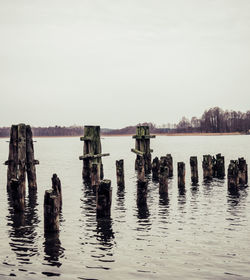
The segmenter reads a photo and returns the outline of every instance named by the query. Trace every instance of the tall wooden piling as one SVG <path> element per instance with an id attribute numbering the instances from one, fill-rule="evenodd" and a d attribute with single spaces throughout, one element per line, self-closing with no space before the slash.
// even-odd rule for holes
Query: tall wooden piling
<path id="1" fill-rule="evenodd" d="M 98 218 L 103 217 L 109 217 L 111 212 L 112 194 L 111 181 L 109 180 L 101 180 L 99 185 L 96 191 L 96 210 L 97 216 Z"/>
<path id="2" fill-rule="evenodd" d="M 168 167 L 164 165 L 160 165 L 159 174 L 159 193 L 162 194 L 167 194 L 168 192 L 168 176 L 169 172 Z"/>
<path id="3" fill-rule="evenodd" d="M 61 209 L 62 205 L 62 191 L 61 182 L 57 175 L 58 174 L 53 174 L 52 179 L 51 177 L 52 183 L 52 189 L 55 195 L 58 197 L 60 209 Z"/>
<path id="4" fill-rule="evenodd" d="M 168 169 L 168 177 L 173 177 L 173 159 L 171 155 L 172 154 L 167 154 L 166 157 L 166 161 Z"/>
<path id="5" fill-rule="evenodd" d="M 150 135 L 149 128 L 149 126 L 137 126 L 136 130 L 136 134 L 132 137 L 136 140 L 135 143 L 135 149 L 131 149 L 131 151 L 135 153 L 137 155 L 136 157 L 135 166 L 135 170 L 137 170 L 140 159 L 140 157 L 143 157 L 144 161 L 145 168 L 145 172 L 148 173 L 150 172 L 152 168 L 151 161 L 151 153 L 154 151 L 150 149 L 150 140 L 151 138 L 155 138 L 155 135 Z"/>
<path id="6" fill-rule="evenodd" d="M 239 175 L 238 173 L 239 179 L 239 184 L 242 186 L 246 186 L 248 183 L 248 169 L 246 161 L 243 157 L 238 159 L 238 163 Z"/>
<path id="7" fill-rule="evenodd" d="M 178 175 L 178 187 L 181 189 L 185 188 L 185 163 L 183 162 L 179 162 L 177 163 Z"/>
<path id="8" fill-rule="evenodd" d="M 24 212 L 25 208 L 25 188 L 20 184 L 18 179 L 11 179 L 10 184 L 10 191 L 13 204 L 13 207 L 15 211 L 20 212 Z"/>
<path id="9" fill-rule="evenodd" d="M 103 179 L 103 173 L 102 158 L 103 156 L 107 156 L 110 154 L 102 154 L 101 142 L 100 137 L 100 126 L 84 126 L 84 136 L 79 139 L 84 142 L 83 152 L 83 156 L 78 157 L 80 158 L 78 159 L 83 160 L 83 168 L 82 175 L 84 180 L 88 182 L 91 182 L 95 186 L 99 184 L 102 177 Z"/>
<path id="10" fill-rule="evenodd" d="M 124 175 L 124 161 L 122 158 L 121 160 L 117 160 L 116 163 L 116 172 L 117 180 L 117 184 L 119 187 L 123 187 L 125 186 Z"/>
<path id="11" fill-rule="evenodd" d="M 238 191 L 239 185 L 239 171 L 238 162 L 235 160 L 231 160 L 229 165 L 228 168 L 228 174 L 227 178 L 228 184 L 228 190 L 233 193 Z"/>
<path id="12" fill-rule="evenodd" d="M 145 181 L 145 164 L 144 159 L 143 157 L 139 157 L 138 159 L 137 166 L 137 177 L 138 181 L 142 181 L 141 182 Z"/>
<path id="13" fill-rule="evenodd" d="M 153 160 L 152 165 L 152 177 L 154 180 L 158 180 L 159 178 L 159 176 L 160 162 L 158 158 L 159 157 L 155 157 Z"/>
<path id="14" fill-rule="evenodd" d="M 196 156 L 191 156 L 190 159 L 191 175 L 191 179 L 192 185 L 197 185 L 198 183 L 198 161 Z"/>
<path id="15" fill-rule="evenodd" d="M 213 177 L 220 178 L 218 179 L 223 179 L 225 176 L 225 168 L 224 155 L 223 157 L 220 153 L 216 155 L 216 158 L 213 157 Z"/>
<path id="16" fill-rule="evenodd" d="M 211 180 L 213 177 L 213 163 L 211 155 L 203 155 L 203 160 L 202 164 L 203 170 L 203 178 L 206 180 Z"/>
<path id="17" fill-rule="evenodd" d="M 52 190 L 47 190 L 45 191 L 44 200 L 44 229 L 45 233 L 52 232 L 58 232 L 59 230 L 59 222 L 60 204 L 60 200 L 58 199 L 58 195 L 51 189 Z"/>

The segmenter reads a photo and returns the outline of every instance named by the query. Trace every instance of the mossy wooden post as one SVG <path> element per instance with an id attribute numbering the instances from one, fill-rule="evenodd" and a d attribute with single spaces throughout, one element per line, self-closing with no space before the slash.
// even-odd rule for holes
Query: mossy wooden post
<path id="1" fill-rule="evenodd" d="M 155 138 L 155 135 L 150 135 L 149 128 L 148 126 L 137 126 L 136 131 L 136 135 L 135 135 L 132 137 L 136 140 L 135 143 L 135 149 L 131 149 L 132 152 L 136 153 L 137 157 L 136 156 L 135 166 L 135 170 L 137 170 L 141 155 L 144 159 L 145 171 L 147 173 L 151 172 L 152 167 L 151 164 L 151 152 L 154 151 L 150 149 L 150 138 Z"/>
<path id="2" fill-rule="evenodd" d="M 228 185 L 228 190 L 233 193 L 238 191 L 239 185 L 239 171 L 238 162 L 235 160 L 231 160 L 229 165 L 228 168 L 228 173 L 227 177 Z"/>
<path id="3" fill-rule="evenodd" d="M 26 167 L 27 171 L 28 185 L 29 189 L 35 189 L 37 188 L 36 175 L 36 169 L 35 165 L 40 163 L 39 162 L 39 161 L 34 159 L 34 154 L 33 139 L 31 127 L 28 124 L 26 127 Z"/>
<path id="4" fill-rule="evenodd" d="M 225 177 L 225 168 L 224 157 L 223 155 L 222 157 L 220 153 L 216 155 L 216 158 L 213 157 L 213 176 L 217 178 L 222 179 Z"/>
<path id="5" fill-rule="evenodd" d="M 125 186 L 124 175 L 124 161 L 122 158 L 121 160 L 117 160 L 116 163 L 116 172 L 117 180 L 117 184 L 119 187 L 123 187 Z"/>
<path id="6" fill-rule="evenodd" d="M 172 154 L 168 154 L 166 155 L 166 159 L 168 170 L 168 177 L 173 177 L 173 159 L 171 155 Z"/>
<path id="7" fill-rule="evenodd" d="M 238 159 L 238 163 L 239 175 L 238 173 L 239 178 L 239 182 L 240 186 L 246 186 L 248 183 L 248 169 L 246 161 L 243 157 Z"/>
<path id="8" fill-rule="evenodd" d="M 158 180 L 159 178 L 159 176 L 160 162 L 158 158 L 159 157 L 155 157 L 153 160 L 152 165 L 152 176 L 154 180 Z"/>
<path id="9" fill-rule="evenodd" d="M 202 164 L 203 170 L 203 178 L 207 180 L 211 180 L 213 177 L 213 163 L 211 155 L 203 155 L 203 160 Z"/>
<path id="10" fill-rule="evenodd" d="M 60 200 L 58 199 L 58 195 L 51 189 L 45 191 L 44 200 L 44 229 L 45 233 L 52 232 L 58 232 L 59 230 L 59 220 L 60 204 Z"/>
<path id="11" fill-rule="evenodd" d="M 168 167 L 164 165 L 160 165 L 159 174 L 159 193 L 162 194 L 167 194 L 168 192 L 168 176 L 169 172 Z"/>
<path id="12" fill-rule="evenodd" d="M 59 200 L 59 204 L 61 210 L 62 204 L 62 193 L 61 182 L 57 175 L 58 174 L 53 174 L 52 179 L 51 177 L 52 183 L 52 189 L 54 193 L 58 198 Z"/>
<path id="13" fill-rule="evenodd" d="M 185 188 L 185 163 L 183 162 L 179 162 L 177 163 L 178 173 L 178 187 L 181 189 Z"/>
<path id="14" fill-rule="evenodd" d="M 196 156 L 191 156 L 190 159 L 191 175 L 191 179 L 192 185 L 197 185 L 198 183 L 198 161 Z"/>
<path id="15" fill-rule="evenodd" d="M 13 207 L 15 211 L 19 212 L 23 212 L 25 209 L 25 188 L 20 184 L 18 179 L 11 179 L 10 184 L 11 195 L 13 203 Z"/>
<path id="16" fill-rule="evenodd" d="M 111 212 L 112 196 L 111 180 L 101 180 L 99 185 L 96 191 L 96 210 L 97 216 L 98 218 L 105 217 L 109 217 Z"/>
<path id="17" fill-rule="evenodd" d="M 17 175 L 18 157 L 18 126 L 16 125 L 12 125 L 11 128 L 10 135 L 9 150 L 9 154 L 8 159 L 5 163 L 5 165 L 8 165 L 7 176 L 7 189 L 10 189 L 11 181 L 13 179 L 17 179 Z"/>
<path id="18" fill-rule="evenodd" d="M 83 168 L 82 175 L 84 180 L 88 182 L 91 182 L 92 186 L 98 186 L 102 177 L 103 177 L 102 157 L 104 156 L 108 156 L 110 154 L 102 154 L 101 142 L 100 137 L 100 126 L 84 126 L 84 136 L 79 139 L 84 142 L 83 152 L 83 156 L 78 157 L 80 158 L 78 159 L 83 160 Z"/>

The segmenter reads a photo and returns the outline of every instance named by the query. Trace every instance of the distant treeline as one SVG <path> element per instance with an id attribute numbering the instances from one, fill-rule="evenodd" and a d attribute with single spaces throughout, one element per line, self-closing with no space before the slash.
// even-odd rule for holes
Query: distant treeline
<path id="1" fill-rule="evenodd" d="M 235 132 L 246 133 L 250 132 L 250 110 L 245 113 L 233 111 L 223 111 L 220 107 L 216 107 L 205 111 L 200 118 L 194 117 L 193 116 L 190 120 L 184 116 L 178 124 L 169 124 L 164 126 L 159 127 L 152 123 L 142 123 L 137 125 L 149 125 L 151 134 L 152 133 L 158 134 L 165 133 L 228 133 Z M 69 127 L 55 126 L 53 127 L 32 127 L 34 137 L 35 136 L 79 136 L 83 135 L 83 126 L 71 126 Z M 136 126 L 129 126 L 124 128 L 118 129 L 110 129 L 104 128 L 100 130 L 103 135 L 127 135 L 134 134 L 136 130 Z M 9 137 L 10 133 L 10 128 L 6 127 L 2 127 L 0 130 L 0 137 Z"/>

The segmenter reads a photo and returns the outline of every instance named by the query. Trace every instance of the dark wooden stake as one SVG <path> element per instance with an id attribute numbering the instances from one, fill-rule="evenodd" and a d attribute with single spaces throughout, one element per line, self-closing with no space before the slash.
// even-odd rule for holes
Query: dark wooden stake
<path id="1" fill-rule="evenodd" d="M 168 177 L 173 177 L 173 159 L 171 155 L 172 154 L 167 154 L 166 157 L 166 161 L 168 169 Z"/>
<path id="2" fill-rule="evenodd" d="M 25 209 L 25 188 L 22 187 L 22 186 L 17 179 L 12 179 L 10 183 L 11 197 L 12 197 L 13 205 L 14 210 L 18 212 L 23 212 Z"/>
<path id="3" fill-rule="evenodd" d="M 243 158 L 239 158 L 238 160 L 239 178 L 239 184 L 242 186 L 246 186 L 248 183 L 248 167 L 245 159 Z"/>
<path id="4" fill-rule="evenodd" d="M 152 176 L 154 180 L 158 180 L 159 178 L 159 176 L 160 162 L 158 158 L 159 157 L 155 157 L 153 160 L 152 165 Z"/>
<path id="5" fill-rule="evenodd" d="M 122 158 L 121 160 L 117 160 L 116 163 L 116 171 L 117 181 L 117 185 L 120 187 L 124 187 L 125 183 L 124 178 L 124 161 Z"/>
<path id="6" fill-rule="evenodd" d="M 211 155 L 203 155 L 203 160 L 202 164 L 203 170 L 203 178 L 207 180 L 211 180 L 213 177 L 213 163 Z"/>
<path id="7" fill-rule="evenodd" d="M 144 157 L 140 156 L 142 157 L 139 157 L 137 168 L 137 177 L 138 181 L 142 181 L 141 182 L 145 181 L 145 168 Z"/>
<path id="8" fill-rule="evenodd" d="M 168 192 L 168 177 L 169 171 L 167 166 L 161 165 L 160 164 L 159 177 L 159 193 L 162 194 L 167 194 Z"/>
<path id="9" fill-rule="evenodd" d="M 191 175 L 191 179 L 192 185 L 197 185 L 198 183 L 198 161 L 196 156 L 191 156 L 190 159 Z"/>
<path id="10" fill-rule="evenodd" d="M 237 192 L 239 187 L 239 171 L 238 164 L 236 160 L 231 160 L 228 169 L 228 178 L 227 176 L 228 182 L 228 190 L 233 193 Z"/>
<path id="11" fill-rule="evenodd" d="M 224 156 L 221 156 L 221 154 L 217 154 L 215 159 L 213 156 L 213 176 L 217 178 L 222 179 L 225 177 L 225 169 Z"/>
<path id="12" fill-rule="evenodd" d="M 177 163 L 178 171 L 178 187 L 183 189 L 184 187 L 185 189 L 185 163 L 183 162 L 179 162 Z"/>
<path id="13" fill-rule="evenodd" d="M 58 198 L 59 200 L 59 204 L 61 210 L 62 204 L 62 193 L 61 182 L 57 175 L 58 174 L 53 174 L 52 179 L 51 177 L 52 183 L 52 189 L 54 193 Z"/>
<path id="14" fill-rule="evenodd" d="M 101 179 L 100 184 L 96 190 L 96 205 L 97 217 L 109 217 L 111 212 L 112 194 L 111 181 L 109 180 L 102 180 Z"/>
<path id="15" fill-rule="evenodd" d="M 50 189 L 52 190 L 47 190 L 45 191 L 44 200 L 44 229 L 45 233 L 52 232 L 58 232 L 59 230 L 59 220 L 60 204 L 60 200 L 57 194 L 55 194 L 54 190 Z"/>

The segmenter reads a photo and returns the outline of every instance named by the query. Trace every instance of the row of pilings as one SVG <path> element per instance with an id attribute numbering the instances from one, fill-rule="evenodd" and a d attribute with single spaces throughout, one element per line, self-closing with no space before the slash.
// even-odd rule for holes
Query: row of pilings
<path id="1" fill-rule="evenodd" d="M 34 150 L 32 132 L 30 126 L 23 124 L 11 126 L 9 149 L 9 157 L 5 164 L 8 165 L 7 178 L 7 188 L 13 203 L 14 210 L 21 212 L 25 210 L 26 173 L 27 173 L 29 193 L 37 191 L 36 174 L 36 170 L 35 165 L 39 163 L 34 157 Z M 102 162 L 102 157 L 110 155 L 107 153 L 102 153 L 100 130 L 100 126 L 84 126 L 84 136 L 79 139 L 84 142 L 83 149 L 83 155 L 78 158 L 83 161 L 82 178 L 86 184 L 92 187 L 96 195 L 96 212 L 98 218 L 109 217 L 111 212 L 112 194 L 111 181 L 104 178 L 104 170 Z M 162 195 L 168 195 L 168 179 L 173 177 L 173 158 L 170 154 L 152 159 L 151 153 L 154 151 L 150 148 L 150 139 L 156 136 L 150 134 L 148 126 L 138 126 L 133 139 L 135 139 L 135 148 L 130 150 L 136 154 L 135 165 L 135 169 L 137 173 L 137 204 L 141 205 L 145 204 L 147 197 L 148 175 L 152 173 L 152 180 L 159 183 L 159 193 Z M 59 217 L 62 207 L 62 189 L 60 180 L 55 173 L 52 178 L 52 186 L 50 190 L 46 190 L 44 197 L 44 229 L 45 233 L 54 232 L 59 232 Z M 248 182 L 247 165 L 245 158 L 240 158 L 237 160 L 231 160 L 228 169 L 228 174 L 227 178 L 229 191 L 236 192 L 242 187 L 246 187 Z M 220 153 L 215 156 L 204 155 L 202 163 L 203 173 L 203 180 L 208 181 L 214 178 L 224 179 L 225 175 L 225 162 L 224 158 Z M 125 186 L 124 160 L 116 160 L 116 170 L 117 184 L 122 190 Z M 193 186 L 197 186 L 199 182 L 198 167 L 198 161 L 196 156 L 190 156 L 191 182 Z M 186 179 L 186 168 L 184 162 L 178 162 L 177 166 L 178 186 L 179 190 L 184 190 Z"/>

